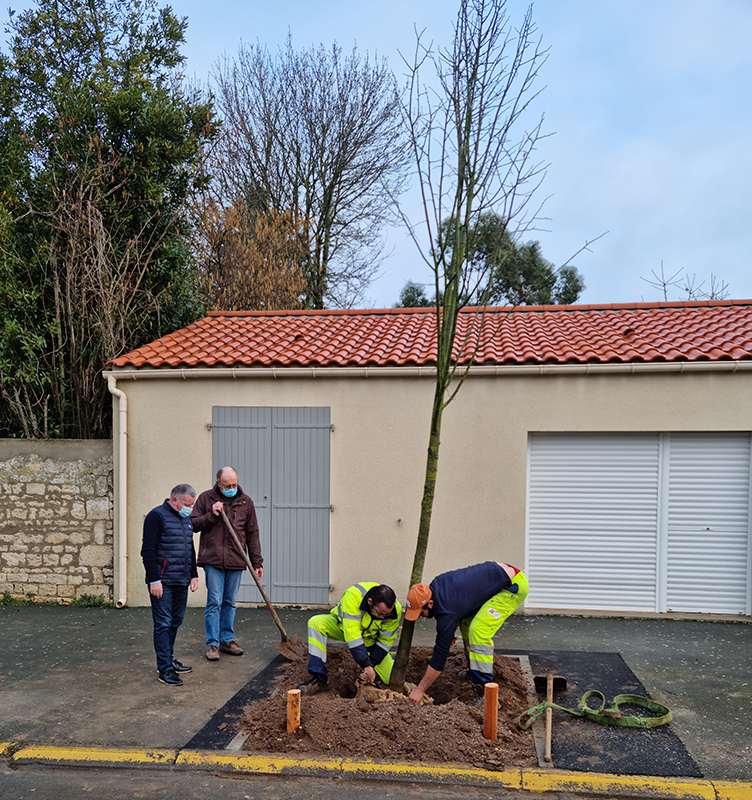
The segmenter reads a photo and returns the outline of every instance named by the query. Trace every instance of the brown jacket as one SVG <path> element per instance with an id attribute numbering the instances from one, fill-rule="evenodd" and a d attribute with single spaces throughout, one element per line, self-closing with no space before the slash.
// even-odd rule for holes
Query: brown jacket
<path id="1" fill-rule="evenodd" d="M 197 499 L 191 517 L 194 529 L 201 532 L 197 562 L 198 566 L 209 565 L 219 569 L 246 569 L 247 565 L 230 533 L 227 529 L 221 515 L 215 515 L 211 507 L 218 501 L 223 502 L 225 512 L 242 543 L 244 542 L 253 567 L 257 569 L 263 566 L 257 518 L 254 504 L 251 498 L 239 488 L 234 498 L 226 498 L 216 484 L 211 490 L 201 493 Z"/>

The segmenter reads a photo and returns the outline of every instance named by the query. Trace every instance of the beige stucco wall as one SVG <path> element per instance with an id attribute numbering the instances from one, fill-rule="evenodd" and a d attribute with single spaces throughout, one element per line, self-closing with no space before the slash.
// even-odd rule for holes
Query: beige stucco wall
<path id="1" fill-rule="evenodd" d="M 122 380 L 117 384 L 128 396 L 128 605 L 148 605 L 140 556 L 141 526 L 146 512 L 163 501 L 172 486 L 186 480 L 200 492 L 212 486 L 211 433 L 212 406 L 329 406 L 335 429 L 331 437 L 330 581 L 334 586 L 332 599 L 357 580 L 377 580 L 391 584 L 402 598 L 406 592 L 417 533 L 433 387 L 431 378 L 271 378 Z M 445 412 L 436 498 L 424 578 L 489 558 L 508 561 L 524 568 L 527 451 L 529 432 L 574 431 L 625 431 L 752 430 L 752 372 L 731 373 L 646 374 L 471 377 Z M 201 605 L 205 598 L 203 587 L 189 601 Z"/>

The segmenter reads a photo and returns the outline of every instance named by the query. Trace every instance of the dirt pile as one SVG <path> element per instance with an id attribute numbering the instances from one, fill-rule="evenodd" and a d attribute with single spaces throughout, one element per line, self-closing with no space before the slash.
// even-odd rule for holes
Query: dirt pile
<path id="1" fill-rule="evenodd" d="M 496 654 L 494 660 L 494 679 L 499 685 L 498 740 L 492 741 L 483 738 L 483 709 L 470 706 L 477 697 L 469 682 L 458 677 L 459 671 L 467 667 L 461 647 L 452 649 L 445 669 L 429 691 L 436 704 L 417 707 L 398 699 L 387 702 L 368 702 L 364 697 L 356 698 L 356 679 L 360 670 L 345 647 L 330 647 L 328 652 L 329 686 L 327 691 L 301 699 L 301 727 L 293 735 L 286 732 L 286 691 L 308 681 L 305 644 L 299 641 L 286 644 L 285 656 L 294 659 L 284 667 L 278 688 L 269 698 L 249 705 L 238 728 L 250 734 L 243 747 L 250 751 L 344 756 L 460 764 L 498 770 L 514 766 L 535 767 L 538 763 L 531 731 L 519 731 L 511 721 L 529 706 L 525 679 L 518 662 Z M 412 652 L 406 678 L 408 682 L 419 683 L 431 656 L 431 649 L 419 648 Z"/>

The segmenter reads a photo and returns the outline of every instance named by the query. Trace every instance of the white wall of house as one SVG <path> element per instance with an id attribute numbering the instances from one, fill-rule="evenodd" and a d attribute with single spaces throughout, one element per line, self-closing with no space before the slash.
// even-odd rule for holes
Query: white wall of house
<path id="1" fill-rule="evenodd" d="M 146 512 L 163 501 L 172 486 L 185 480 L 200 492 L 213 486 L 211 434 L 212 406 L 326 406 L 332 409 L 331 463 L 330 574 L 333 601 L 358 579 L 388 582 L 404 599 L 410 574 L 419 517 L 433 388 L 431 378 L 267 378 L 119 380 L 117 386 L 128 396 L 128 553 L 127 586 L 129 605 L 149 605 L 140 556 L 142 522 Z M 504 560 L 525 568 L 525 523 L 528 440 L 530 432 L 667 431 L 752 430 L 752 371 L 527 376 L 507 375 L 468 378 L 455 401 L 445 410 L 435 507 L 424 577 L 428 581 L 437 573 L 488 559 Z M 204 586 L 188 602 L 204 604 Z"/>

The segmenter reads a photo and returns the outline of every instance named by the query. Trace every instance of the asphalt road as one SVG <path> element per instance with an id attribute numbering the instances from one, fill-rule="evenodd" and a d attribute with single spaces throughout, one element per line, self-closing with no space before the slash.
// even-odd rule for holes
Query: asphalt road
<path id="1" fill-rule="evenodd" d="M 27 767 L 15 769 L 0 766 L 0 797 L 4 800 L 80 800 L 85 797 L 94 800 L 225 800 L 381 800 L 392 798 L 422 800 L 497 800 L 501 798 L 533 800 L 598 800 L 593 794 L 582 795 L 571 793 L 548 792 L 544 795 L 504 790 L 491 790 L 472 787 L 385 783 L 380 781 L 364 782 L 288 777 L 230 777 L 193 772 L 187 773 L 96 769 L 92 770 Z M 622 795 L 619 800 L 631 800 Z"/>

